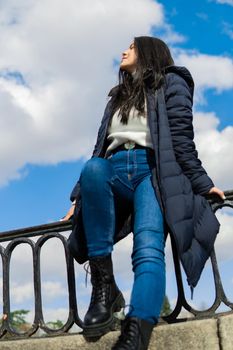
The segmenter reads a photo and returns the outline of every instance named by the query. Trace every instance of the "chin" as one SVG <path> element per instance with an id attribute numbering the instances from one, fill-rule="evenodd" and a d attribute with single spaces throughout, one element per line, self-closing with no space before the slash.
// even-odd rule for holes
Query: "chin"
<path id="1" fill-rule="evenodd" d="M 120 65 L 120 69 L 126 71 L 128 71 L 128 66 L 123 64 L 124 65 Z"/>

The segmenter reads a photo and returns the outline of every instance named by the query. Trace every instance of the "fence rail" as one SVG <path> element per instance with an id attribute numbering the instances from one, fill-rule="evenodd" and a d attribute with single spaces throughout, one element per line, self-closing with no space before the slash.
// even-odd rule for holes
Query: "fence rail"
<path id="1" fill-rule="evenodd" d="M 9 335 L 14 338 L 22 337 L 24 338 L 32 336 L 39 328 L 49 335 L 60 335 L 68 332 L 74 324 L 82 328 L 82 321 L 78 314 L 76 295 L 74 265 L 74 260 L 70 254 L 67 244 L 67 240 L 61 232 L 71 231 L 71 222 L 56 222 L 54 223 L 19 229 L 0 233 L 0 254 L 2 259 L 3 287 L 3 315 L 0 330 L 0 339 L 5 335 Z M 41 289 L 41 282 L 40 261 L 41 249 L 45 242 L 54 238 L 59 239 L 63 245 L 65 257 L 69 299 L 69 311 L 66 323 L 59 329 L 50 329 L 44 320 Z M 13 327 L 12 322 L 9 315 L 11 310 L 10 303 L 10 266 L 12 251 L 21 244 L 27 244 L 31 247 L 33 263 L 33 278 L 35 305 L 35 311 L 34 320 L 30 328 L 26 332 L 22 333 Z M 178 294 L 176 306 L 170 315 L 161 317 L 160 322 L 165 322 L 172 323 L 186 320 L 179 318 L 182 307 L 191 313 L 197 319 L 215 316 L 220 303 L 223 303 L 233 311 L 233 303 L 229 301 L 224 291 L 218 267 L 215 251 L 213 250 L 211 254 L 211 260 L 215 289 L 215 299 L 211 307 L 205 310 L 195 310 L 187 301 L 185 296 L 180 264 L 174 240 L 171 236 L 171 242 Z M 222 201 L 219 197 L 209 195 L 207 199 L 215 212 L 224 207 L 228 207 L 233 208 L 233 190 L 225 191 L 226 200 Z M 8 242 L 5 248 L 1 244 L 1 242 Z M 36 242 L 31 238 L 40 236 Z"/>

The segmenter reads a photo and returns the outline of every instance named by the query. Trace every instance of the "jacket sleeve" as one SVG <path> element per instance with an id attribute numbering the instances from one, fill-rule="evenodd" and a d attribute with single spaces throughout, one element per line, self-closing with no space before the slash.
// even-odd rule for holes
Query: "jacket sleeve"
<path id="1" fill-rule="evenodd" d="M 165 98 L 171 135 L 174 150 L 176 158 L 184 173 L 190 180 L 194 193 L 200 194 L 202 195 L 207 194 L 214 184 L 203 167 L 201 161 L 198 157 L 198 153 L 194 141 L 192 105 L 192 95 L 189 86 L 183 78 L 174 73 L 169 73 L 167 79 L 167 87 L 165 91 Z"/>

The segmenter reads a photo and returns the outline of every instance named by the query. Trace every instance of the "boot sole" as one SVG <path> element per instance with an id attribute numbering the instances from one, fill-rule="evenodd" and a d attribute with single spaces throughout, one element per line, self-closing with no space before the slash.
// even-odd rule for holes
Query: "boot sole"
<path id="1" fill-rule="evenodd" d="M 106 321 L 102 323 L 97 324 L 88 326 L 83 326 L 83 330 L 82 334 L 85 338 L 87 341 L 91 341 L 98 340 L 100 337 L 109 332 L 115 330 L 120 327 L 120 320 L 116 318 L 113 314 L 116 312 L 121 311 L 121 309 L 125 307 L 125 301 L 123 297 L 122 293 L 120 293 L 115 300 L 111 307 L 111 317 Z M 95 338 L 97 339 L 92 339 Z"/>

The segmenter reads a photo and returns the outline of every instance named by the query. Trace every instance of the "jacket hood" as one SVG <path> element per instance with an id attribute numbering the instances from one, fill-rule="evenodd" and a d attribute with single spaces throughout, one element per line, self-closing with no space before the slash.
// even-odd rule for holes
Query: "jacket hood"
<path id="1" fill-rule="evenodd" d="M 117 93 L 117 92 L 119 89 L 120 85 L 117 85 L 115 86 L 109 91 L 108 96 L 112 96 Z"/>
<path id="2" fill-rule="evenodd" d="M 194 82 L 191 74 L 187 68 L 183 66 L 177 66 L 173 65 L 165 68 L 165 74 L 172 73 L 174 73 L 180 76 L 185 80 L 189 87 L 191 91 L 193 97 L 194 89 Z"/>

